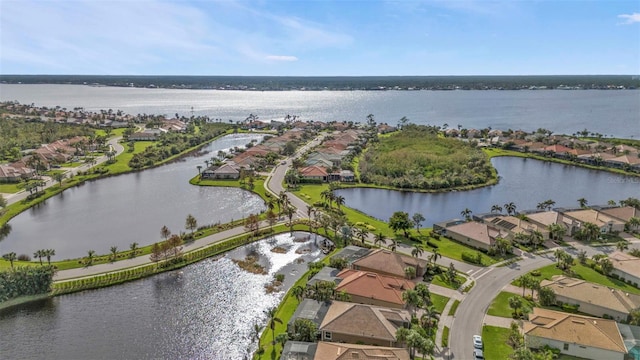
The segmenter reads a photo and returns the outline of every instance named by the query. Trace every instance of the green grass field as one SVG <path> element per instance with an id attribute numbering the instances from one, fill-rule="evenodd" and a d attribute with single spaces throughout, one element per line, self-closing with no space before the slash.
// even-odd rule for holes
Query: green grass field
<path id="1" fill-rule="evenodd" d="M 508 292 L 500 292 L 496 297 L 492 303 L 487 311 L 488 316 L 489 315 L 510 318 L 512 318 L 512 310 L 509 306 L 509 298 L 514 297 L 520 298 L 524 306 L 527 306 L 531 308 L 534 306 L 534 302 L 526 300 L 526 299 L 519 295 Z"/>
<path id="2" fill-rule="evenodd" d="M 484 345 L 485 344 L 483 353 L 486 360 L 503 360 L 508 359 L 513 350 L 507 343 L 510 329 L 492 326 L 483 326 L 482 335 Z M 463 339 L 460 341 L 468 341 L 471 347 L 471 339 Z"/>
<path id="3" fill-rule="evenodd" d="M 448 315 L 451 316 L 455 316 L 455 313 L 460 303 L 460 301 L 455 299 L 452 305 L 449 310 Z"/>
<path id="4" fill-rule="evenodd" d="M 24 183 L 20 182 L 22 183 L 0 183 L 0 193 L 4 193 L 11 194 L 16 193 L 20 191 L 24 188 Z"/>
<path id="5" fill-rule="evenodd" d="M 449 300 L 449 298 L 444 296 L 432 293 L 431 294 L 431 299 L 433 303 L 434 306 L 441 315 L 445 307 Z"/>

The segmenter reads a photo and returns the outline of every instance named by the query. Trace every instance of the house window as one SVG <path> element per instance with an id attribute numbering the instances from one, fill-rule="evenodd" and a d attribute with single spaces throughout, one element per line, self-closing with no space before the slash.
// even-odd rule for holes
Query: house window
<path id="1" fill-rule="evenodd" d="M 330 332 L 325 332 L 324 334 L 325 340 L 331 340 L 332 338 L 332 333 Z"/>
<path id="2" fill-rule="evenodd" d="M 563 348 L 563 350 L 567 351 L 568 349 L 569 351 L 569 345 L 568 343 L 564 343 Z"/>

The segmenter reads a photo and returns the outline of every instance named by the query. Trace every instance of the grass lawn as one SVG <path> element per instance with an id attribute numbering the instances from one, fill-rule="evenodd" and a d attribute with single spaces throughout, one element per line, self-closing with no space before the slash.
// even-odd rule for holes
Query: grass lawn
<path id="1" fill-rule="evenodd" d="M 434 248 L 430 247 L 427 242 L 437 245 L 437 249 L 440 254 L 449 258 L 462 261 L 461 253 L 465 251 L 475 253 L 477 250 L 443 237 L 436 239 L 429 236 L 430 232 L 429 228 L 421 228 L 420 234 L 414 229 L 410 231 L 410 235 L 419 239 L 424 246 L 425 250 L 432 252 Z M 415 243 L 405 238 L 401 235 L 397 235 L 391 230 L 386 222 L 367 215 L 357 210 L 342 205 L 341 209 L 351 223 L 358 225 L 362 224 L 367 226 L 373 234 L 381 233 L 388 238 L 397 240 L 412 246 Z M 322 203 L 321 192 L 329 188 L 327 184 L 318 185 L 316 184 L 306 184 L 293 191 L 297 196 L 309 204 Z M 487 266 L 502 260 L 490 257 L 482 252 L 483 265 Z"/>
<path id="2" fill-rule="evenodd" d="M 198 175 L 190 180 L 190 184 L 194 185 L 205 186 L 229 187 L 242 188 L 250 191 L 260 196 L 263 200 L 267 201 L 269 197 L 271 197 L 270 193 L 268 193 L 264 186 L 264 177 L 254 177 L 254 184 L 253 188 L 249 190 L 248 186 L 244 185 L 244 187 L 240 182 L 240 180 L 218 180 L 210 179 L 200 180 Z"/>
<path id="3" fill-rule="evenodd" d="M 20 261 L 14 261 L 14 267 L 27 266 L 33 266 L 38 265 L 40 264 L 36 262 Z M 10 262 L 0 258 L 0 271 L 10 270 L 11 266 Z"/>
<path id="4" fill-rule="evenodd" d="M 457 275 L 456 277 L 458 284 L 454 285 L 449 284 L 445 279 L 443 274 L 439 274 L 435 276 L 434 276 L 431 282 L 436 285 L 444 287 L 455 290 L 467 280 L 462 276 L 461 275 Z"/>
<path id="5" fill-rule="evenodd" d="M 441 315 L 445 307 L 449 300 L 449 298 L 444 296 L 432 293 L 431 294 L 431 299 L 433 303 L 434 306 Z"/>
<path id="6" fill-rule="evenodd" d="M 448 313 L 449 316 L 455 316 L 455 313 L 460 303 L 460 301 L 455 299 Z"/>
<path id="7" fill-rule="evenodd" d="M 12 194 L 18 192 L 24 188 L 24 184 L 25 183 L 22 182 L 18 183 L 0 183 L 0 193 L 8 193 Z"/>
<path id="8" fill-rule="evenodd" d="M 617 288 L 629 293 L 640 294 L 640 289 L 625 283 L 622 281 L 608 277 L 585 265 L 577 264 L 572 267 L 576 278 L 613 288 Z M 539 269 L 540 275 L 537 279 L 546 279 L 550 280 L 553 275 L 563 275 L 562 271 L 553 264 Z"/>
<path id="9" fill-rule="evenodd" d="M 507 343 L 507 339 L 509 334 L 510 329 L 491 326 L 483 326 L 482 335 L 483 341 L 485 345 L 483 353 L 486 360 L 501 360 L 508 359 L 513 350 Z M 470 343 L 471 343 L 471 339 L 462 339 Z"/>
<path id="10" fill-rule="evenodd" d="M 508 292 L 500 292 L 496 297 L 490 306 L 487 312 L 488 315 L 498 316 L 501 317 L 512 318 L 512 310 L 509 306 L 509 298 L 513 297 L 517 297 L 521 299 L 524 306 L 528 306 L 532 308 L 534 306 L 534 302 L 526 300 L 526 299 L 519 295 Z"/>
<path id="11" fill-rule="evenodd" d="M 155 145 L 158 142 L 152 141 L 135 141 L 134 144 L 134 152 L 128 152 L 129 147 L 127 143 L 122 144 L 125 148 L 124 152 L 117 156 L 115 164 L 103 165 L 104 168 L 108 169 L 110 174 L 125 172 L 133 170 L 128 166 L 129 162 L 133 157 L 136 154 L 143 152 L 147 147 Z"/>

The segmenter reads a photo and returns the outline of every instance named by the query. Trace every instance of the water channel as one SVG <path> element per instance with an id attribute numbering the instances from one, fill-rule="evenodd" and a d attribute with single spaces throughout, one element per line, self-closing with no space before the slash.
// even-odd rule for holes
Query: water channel
<path id="1" fill-rule="evenodd" d="M 315 236 L 304 233 L 278 235 L 237 249 L 218 260 L 209 259 L 176 271 L 161 274 L 142 280 L 102 289 L 61 296 L 0 312 L 0 359 L 206 359 L 241 360 L 256 350 L 257 342 L 252 341 L 253 324 L 266 324 L 265 310 L 279 304 L 285 291 L 306 271 L 307 263 L 324 256 L 315 245 Z M 239 268 L 231 259 L 244 259 L 247 254 L 256 255 L 269 274 L 264 275 L 251 274 Z M 275 273 L 286 275 L 281 291 L 267 294 L 263 285 L 270 283 Z M 270 250 L 278 246 L 286 249 L 286 253 L 277 253 Z M 307 239 L 297 243 L 296 238 Z"/>
<path id="2" fill-rule="evenodd" d="M 219 150 L 228 150 L 236 146 L 242 147 L 253 140 L 263 138 L 258 134 L 233 134 L 216 140 L 201 150 L 207 154 L 186 157 L 179 161 L 148 170 L 88 182 L 78 187 L 71 188 L 39 205 L 24 212 L 9 221 L 12 231 L 0 244 L 0 253 L 13 252 L 30 255 L 38 249 L 56 249 L 55 260 L 86 256 L 87 250 L 94 250 L 99 254 L 107 254 L 111 246 L 116 246 L 121 250 L 129 249 L 130 243 L 137 242 L 141 246 L 161 240 L 160 230 L 164 224 L 174 233 L 186 232 L 185 221 L 188 214 L 192 214 L 200 225 L 226 222 L 266 210 L 263 200 L 258 196 L 248 191 L 236 188 L 192 186 L 187 181 L 198 174 L 197 165 L 205 166 L 204 161 L 216 156 Z"/>
<path id="3" fill-rule="evenodd" d="M 387 221 L 395 211 L 405 211 L 411 215 L 418 212 L 424 215 L 427 220 L 423 226 L 429 227 L 434 223 L 455 218 L 461 218 L 461 211 L 468 207 L 475 214 L 489 212 L 494 204 L 502 206 L 506 203 L 512 202 L 517 206 L 517 210 L 535 210 L 538 203 L 551 199 L 556 202 L 555 207 L 577 207 L 579 198 L 585 198 L 589 205 L 606 205 L 609 200 L 619 201 L 631 197 L 640 198 L 640 177 L 631 177 L 569 165 L 514 157 L 498 157 L 491 160 L 500 177 L 498 184 L 469 191 L 459 191 L 439 193 L 418 193 L 366 188 L 343 189 L 335 192 L 345 198 L 346 205 L 382 220 Z"/>

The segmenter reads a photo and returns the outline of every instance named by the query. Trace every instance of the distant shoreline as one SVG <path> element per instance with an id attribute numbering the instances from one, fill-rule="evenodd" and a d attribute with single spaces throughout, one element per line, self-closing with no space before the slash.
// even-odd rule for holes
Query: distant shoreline
<path id="1" fill-rule="evenodd" d="M 269 91 L 380 91 L 394 90 L 399 91 L 438 90 L 446 91 L 451 90 L 585 90 L 593 89 L 602 90 L 623 90 L 640 88 L 640 75 L 579 75 L 527 76 L 353 76 L 318 77 L 270 76 L 134 76 L 116 75 L 112 76 L 90 75 L 0 75 L 0 84 L 58 84 L 121 87 L 174 89 Z"/>

